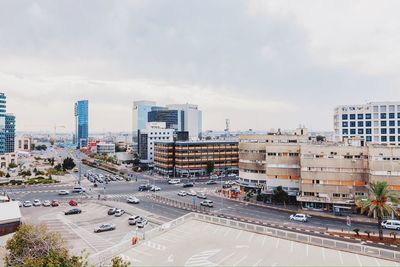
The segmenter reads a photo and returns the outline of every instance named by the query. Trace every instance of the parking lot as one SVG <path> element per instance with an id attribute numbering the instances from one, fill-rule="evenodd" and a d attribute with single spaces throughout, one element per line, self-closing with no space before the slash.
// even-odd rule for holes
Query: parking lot
<path id="1" fill-rule="evenodd" d="M 135 226 L 128 225 L 128 219 L 130 215 L 126 213 L 120 217 L 116 217 L 112 215 L 106 215 L 109 207 L 97 204 L 98 203 L 87 203 L 79 204 L 78 208 L 82 210 L 82 214 L 71 215 L 65 216 L 64 212 L 72 208 L 64 202 L 58 207 L 40 207 L 20 208 L 23 215 L 23 221 L 29 223 L 44 223 L 48 225 L 49 230 L 59 232 L 68 244 L 73 254 L 80 254 L 83 250 L 91 254 L 96 253 L 125 240 L 129 240 L 135 235 L 144 231 L 150 230 L 154 225 L 150 223 L 144 229 L 139 229 Z M 110 223 L 115 225 L 116 229 L 112 231 L 99 233 L 94 233 L 94 229 L 102 223 Z M 142 215 L 139 211 L 136 215 Z"/>
<path id="2" fill-rule="evenodd" d="M 124 259 L 129 261 L 136 266 L 398 266 L 396 263 L 375 258 L 319 247 L 245 231 L 195 220 L 191 220 L 152 239 L 143 241 L 137 246 L 121 254 Z"/>

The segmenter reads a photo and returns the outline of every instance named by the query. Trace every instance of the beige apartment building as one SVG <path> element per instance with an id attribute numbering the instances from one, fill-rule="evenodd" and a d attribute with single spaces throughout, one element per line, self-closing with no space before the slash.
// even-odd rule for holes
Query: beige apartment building
<path id="1" fill-rule="evenodd" d="M 239 173 L 241 184 L 247 187 L 261 188 L 265 190 L 271 190 L 281 185 L 291 196 L 296 191 L 297 199 L 304 209 L 326 210 L 338 212 L 351 211 L 355 206 L 355 199 L 359 197 L 367 197 L 367 184 L 374 181 L 387 181 L 392 190 L 400 191 L 400 147 L 395 146 L 377 145 L 362 146 L 359 139 L 351 139 L 338 143 L 320 143 L 310 141 L 307 135 L 307 131 L 303 129 L 302 135 L 297 129 L 293 134 L 244 136 L 240 137 L 239 152 Z"/>

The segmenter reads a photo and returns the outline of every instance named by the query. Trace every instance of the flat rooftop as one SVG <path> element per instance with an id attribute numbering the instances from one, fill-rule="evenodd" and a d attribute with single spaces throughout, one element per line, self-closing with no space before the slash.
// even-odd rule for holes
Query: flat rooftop
<path id="1" fill-rule="evenodd" d="M 144 240 L 138 245 L 121 254 L 122 258 L 130 261 L 133 266 L 399 266 L 394 262 L 388 261 L 366 256 L 324 248 L 246 231 L 195 220 L 190 220 L 149 240 Z"/>

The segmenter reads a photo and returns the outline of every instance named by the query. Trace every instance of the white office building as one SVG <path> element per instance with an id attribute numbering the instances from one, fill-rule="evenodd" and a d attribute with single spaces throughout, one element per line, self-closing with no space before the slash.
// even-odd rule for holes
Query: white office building
<path id="1" fill-rule="evenodd" d="M 335 139 L 338 141 L 343 141 L 344 139 L 358 136 L 361 140 L 361 144 L 372 143 L 394 145 L 400 145 L 400 102 L 372 102 L 364 105 L 349 105 L 336 107 L 334 111 L 334 121 Z"/>
<path id="2" fill-rule="evenodd" d="M 153 164 L 154 162 L 154 146 L 155 142 L 165 141 L 166 142 L 172 142 L 174 135 L 174 129 L 166 129 L 166 122 L 149 122 L 145 130 L 139 130 L 138 143 L 138 151 L 139 157 L 142 163 Z"/>
<path id="3" fill-rule="evenodd" d="M 167 105 L 168 110 L 174 110 L 183 111 L 184 113 L 184 127 L 183 131 L 185 131 L 189 132 L 189 139 L 193 140 L 197 140 L 201 137 L 202 127 L 202 111 L 198 109 L 198 105 L 188 104 L 175 104 L 171 105 Z"/>
<path id="4" fill-rule="evenodd" d="M 100 143 L 96 145 L 96 152 L 99 154 L 114 154 L 115 152 L 115 144 L 113 143 Z"/>

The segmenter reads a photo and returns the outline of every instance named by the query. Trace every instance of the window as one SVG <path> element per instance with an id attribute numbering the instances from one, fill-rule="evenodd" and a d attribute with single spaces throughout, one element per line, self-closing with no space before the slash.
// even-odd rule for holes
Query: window
<path id="1" fill-rule="evenodd" d="M 385 121 L 381 121 L 381 127 L 386 127 L 387 126 L 387 122 Z"/>
<path id="2" fill-rule="evenodd" d="M 333 197 L 335 198 L 339 198 L 340 196 L 341 195 L 337 193 L 333 193 Z"/>
<path id="3" fill-rule="evenodd" d="M 389 117 L 390 119 L 394 119 L 395 117 L 395 113 L 389 113 Z"/>
<path id="4" fill-rule="evenodd" d="M 398 134 L 400 134 L 400 128 L 398 128 Z"/>
<path id="5" fill-rule="evenodd" d="M 343 135 L 347 135 L 348 133 L 348 129 L 343 129 L 342 132 Z"/>
<path id="6" fill-rule="evenodd" d="M 355 120 L 355 114 L 350 114 L 350 120 Z"/>
<path id="7" fill-rule="evenodd" d="M 347 120 L 348 118 L 348 114 L 342 114 L 342 120 Z"/>
<path id="8" fill-rule="evenodd" d="M 386 119 L 387 115 L 386 117 L 386 113 L 381 113 L 380 116 L 381 119 Z"/>
<path id="9" fill-rule="evenodd" d="M 366 124 L 365 122 L 366 127 L 371 127 L 371 121 L 366 121 Z"/>
<path id="10" fill-rule="evenodd" d="M 389 131 L 390 134 L 395 134 L 396 133 L 395 128 L 390 128 Z"/>
<path id="11" fill-rule="evenodd" d="M 393 126 L 391 127 L 395 126 L 395 121 L 389 121 L 389 126 Z"/>
<path id="12" fill-rule="evenodd" d="M 350 133 L 351 135 L 355 135 L 356 131 L 355 129 L 350 129 Z"/>
<path id="13" fill-rule="evenodd" d="M 400 121 L 399 119 L 397 126 L 400 127 Z"/>
<path id="14" fill-rule="evenodd" d="M 387 142 L 387 137 L 385 136 L 381 136 L 381 142 Z"/>
<path id="15" fill-rule="evenodd" d="M 363 127 L 364 126 L 363 123 L 364 125 L 363 121 L 358 121 L 357 123 L 358 127 Z"/>
<path id="16" fill-rule="evenodd" d="M 350 127 L 355 127 L 356 123 L 355 125 L 355 121 L 351 121 L 350 123 Z"/>
<path id="17" fill-rule="evenodd" d="M 367 142 L 371 142 L 372 141 L 372 137 L 370 136 L 366 136 L 366 140 Z"/>
<path id="18" fill-rule="evenodd" d="M 363 118 L 363 114 L 358 114 L 357 117 L 357 119 L 362 120 Z"/>
<path id="19" fill-rule="evenodd" d="M 365 119 L 371 119 L 371 113 L 367 113 L 366 115 L 365 113 Z"/>
<path id="20" fill-rule="evenodd" d="M 348 127 L 348 122 L 342 122 L 342 127 Z"/>
<path id="21" fill-rule="evenodd" d="M 366 134 L 371 134 L 371 129 L 366 129 Z"/>
<path id="22" fill-rule="evenodd" d="M 390 142 L 395 142 L 396 141 L 395 136 L 390 136 L 389 138 Z"/>
<path id="23" fill-rule="evenodd" d="M 381 134 L 387 134 L 387 129 L 386 128 L 382 128 L 381 130 Z"/>
<path id="24" fill-rule="evenodd" d="M 399 118 L 400 120 L 400 113 L 397 113 L 397 118 Z"/>
<path id="25" fill-rule="evenodd" d="M 364 133 L 363 129 L 358 129 L 358 134 L 363 134 Z"/>

